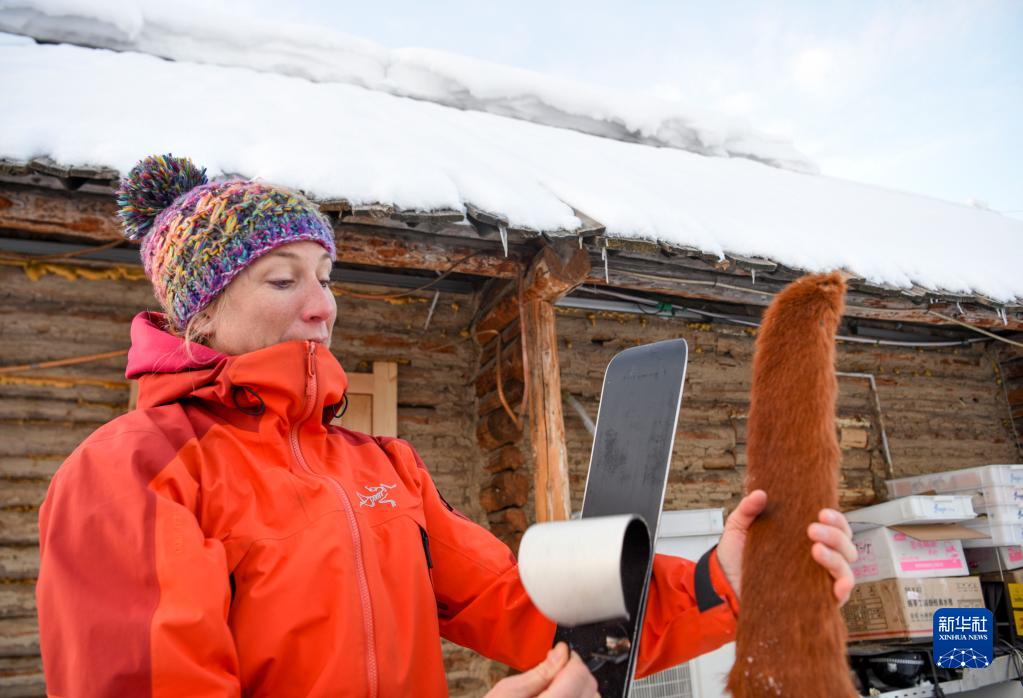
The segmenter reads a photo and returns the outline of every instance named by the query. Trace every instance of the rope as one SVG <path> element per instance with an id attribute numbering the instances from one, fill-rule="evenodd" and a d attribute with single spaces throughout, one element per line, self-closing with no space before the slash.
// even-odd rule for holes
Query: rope
<path id="1" fill-rule="evenodd" d="M 493 335 L 496 339 L 496 353 L 495 357 L 496 379 L 496 385 L 498 396 L 504 410 L 512 420 L 518 430 L 522 430 L 522 424 L 520 415 L 516 415 L 510 406 L 504 393 L 502 375 L 502 355 L 503 351 L 501 334 L 499 330 L 481 330 L 473 335 L 478 343 L 480 335 Z M 525 404 L 525 386 L 522 393 L 524 393 L 522 402 L 520 406 Z"/>
<path id="2" fill-rule="evenodd" d="M 119 239 L 97 246 L 92 246 L 66 252 L 43 255 L 27 255 L 15 253 L 8 253 L 0 254 L 0 258 L 15 261 L 49 261 L 72 258 L 113 248 L 121 244 L 123 240 Z"/>
<path id="3" fill-rule="evenodd" d="M 0 374 L 4 374 L 20 372 L 31 370 L 50 368 L 62 366 L 75 365 L 127 355 L 128 351 L 127 349 L 108 352 L 86 355 L 57 360 L 11 366 L 0 367 Z"/>

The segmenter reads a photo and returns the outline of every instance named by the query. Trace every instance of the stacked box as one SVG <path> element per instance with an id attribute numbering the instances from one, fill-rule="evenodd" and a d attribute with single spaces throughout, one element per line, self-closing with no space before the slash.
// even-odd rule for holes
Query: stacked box
<path id="1" fill-rule="evenodd" d="M 925 579 L 889 579 L 857 584 L 848 602 L 842 609 L 850 641 L 861 641 L 929 639 L 932 635 L 934 612 L 940 608 L 983 608 L 984 602 L 979 579 L 975 577 Z"/>
<path id="2" fill-rule="evenodd" d="M 970 495 L 973 499 L 974 507 L 981 516 L 965 525 L 984 534 L 985 538 L 962 541 L 964 548 L 973 549 L 1005 548 L 1023 545 L 1023 464 L 995 464 L 991 465 L 906 477 L 887 481 L 889 492 L 893 497 L 928 492 L 947 494 Z M 1008 558 L 1008 553 L 999 552 L 995 554 Z"/>
<path id="3" fill-rule="evenodd" d="M 857 548 L 858 558 L 851 566 L 858 583 L 893 578 L 924 578 L 962 576 L 969 574 L 962 544 L 956 536 L 964 534 L 964 529 L 949 525 L 973 519 L 975 515 L 969 496 L 942 495 L 938 496 L 910 496 L 845 513 L 854 531 L 853 541 Z"/>

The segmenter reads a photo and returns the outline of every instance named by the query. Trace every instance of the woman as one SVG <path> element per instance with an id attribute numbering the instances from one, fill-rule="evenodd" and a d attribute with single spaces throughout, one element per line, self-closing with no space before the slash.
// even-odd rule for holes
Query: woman
<path id="1" fill-rule="evenodd" d="M 139 380 L 138 408 L 95 431 L 56 473 L 40 513 L 41 564 L 37 594 L 44 669 L 51 694 L 170 695 L 446 695 L 440 636 L 518 668 L 537 667 L 494 688 L 494 695 L 592 695 L 595 688 L 580 661 L 561 647 L 549 652 L 555 627 L 528 602 L 508 547 L 445 503 L 415 451 L 403 440 L 365 435 L 328 425 L 342 401 L 348 379 L 328 348 L 337 312 L 328 277 L 336 255 L 332 228 L 311 202 L 288 190 L 254 181 L 211 182 L 187 160 L 155 155 L 140 162 L 123 182 L 119 197 L 127 237 L 141 240 L 141 258 L 165 314 L 141 313 L 133 322 L 127 376 Z M 762 492 L 747 496 L 730 518 L 719 547 L 698 563 L 657 557 L 639 662 L 640 673 L 653 671 L 710 650 L 733 637 L 743 534 L 767 500 Z M 853 585 L 847 561 L 854 557 L 847 526 L 838 512 L 822 512 L 822 524 L 810 527 L 816 558 L 835 576 L 835 595 L 843 600 Z M 384 491 L 383 499 L 354 496 Z"/>

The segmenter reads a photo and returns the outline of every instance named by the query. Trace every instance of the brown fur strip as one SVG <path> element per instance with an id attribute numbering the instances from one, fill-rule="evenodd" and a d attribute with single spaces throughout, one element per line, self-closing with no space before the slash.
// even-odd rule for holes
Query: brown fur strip
<path id="1" fill-rule="evenodd" d="M 752 525 L 744 549 L 735 665 L 729 675 L 728 688 L 735 698 L 851 698 L 856 696 L 846 659 L 846 631 L 833 591 L 833 579 L 811 556 L 811 544 L 805 531 L 823 507 L 836 508 L 840 453 L 835 431 L 836 382 L 834 337 L 843 311 L 845 286 L 840 274 L 804 276 L 784 289 L 766 311 L 756 342 L 748 433 L 747 490 L 762 489 L 768 493 L 767 508 Z"/>

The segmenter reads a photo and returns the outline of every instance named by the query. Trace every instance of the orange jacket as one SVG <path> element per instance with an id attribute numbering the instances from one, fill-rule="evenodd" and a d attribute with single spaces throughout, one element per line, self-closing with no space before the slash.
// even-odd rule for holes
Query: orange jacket
<path id="1" fill-rule="evenodd" d="M 327 425 L 347 386 L 345 371 L 323 345 L 291 341 L 230 358 L 195 345 L 188 359 L 179 340 L 159 329 L 152 314 L 141 314 L 133 323 L 128 375 L 140 378 L 139 408 L 101 427 L 76 449 L 55 475 L 40 513 L 41 562 L 37 598 L 44 669 L 50 695 L 187 696 L 261 695 L 446 696 L 440 636 L 520 669 L 537 664 L 551 644 L 554 628 L 527 600 L 510 550 L 484 529 L 446 505 L 414 449 L 399 439 L 377 438 Z M 640 672 L 669 666 L 711 649 L 734 637 L 736 600 L 712 554 L 698 564 L 658 556 L 641 648 Z"/>

